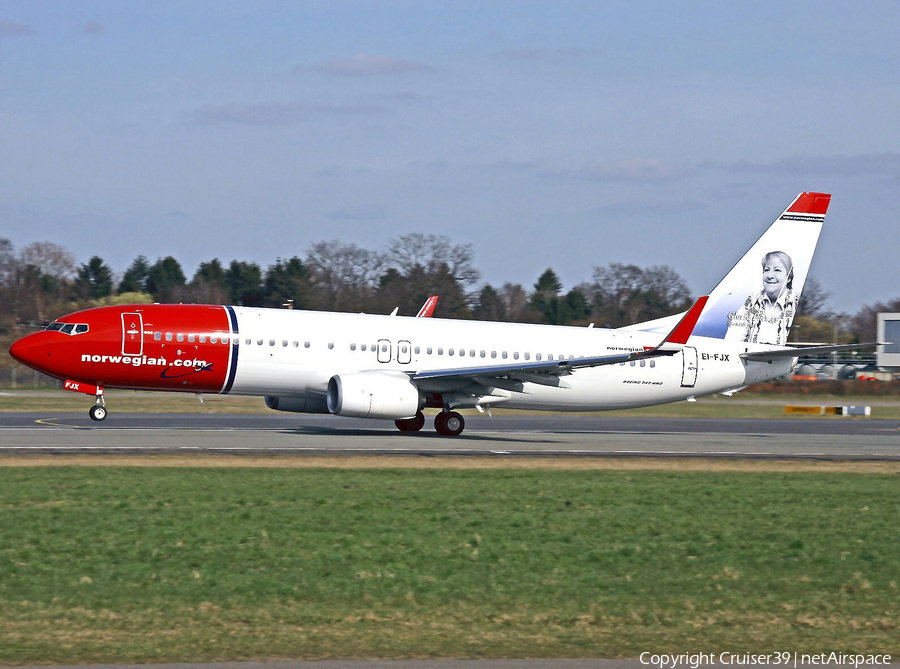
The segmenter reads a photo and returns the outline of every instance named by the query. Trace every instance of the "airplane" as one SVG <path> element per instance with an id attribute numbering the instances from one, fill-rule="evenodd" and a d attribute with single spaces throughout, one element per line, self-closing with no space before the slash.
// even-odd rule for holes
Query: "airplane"
<path id="1" fill-rule="evenodd" d="M 262 396 L 272 410 L 394 420 L 400 432 L 417 432 L 425 426 L 424 408 L 438 409 L 433 426 L 441 436 L 458 436 L 466 426 L 459 409 L 470 408 L 489 412 L 494 405 L 515 409 L 570 411 L 612 410 L 669 403 L 719 393 L 730 395 L 746 386 L 790 373 L 800 355 L 856 348 L 860 345 L 795 348 L 785 344 L 830 200 L 829 193 L 802 192 L 707 296 L 703 296 L 685 313 L 617 329 L 541 325 L 208 305 L 161 304 L 97 307 L 69 314 L 14 342 L 9 351 L 16 360 L 62 381 L 64 388 L 95 396 L 89 415 L 95 422 L 106 419 L 105 388 Z"/>

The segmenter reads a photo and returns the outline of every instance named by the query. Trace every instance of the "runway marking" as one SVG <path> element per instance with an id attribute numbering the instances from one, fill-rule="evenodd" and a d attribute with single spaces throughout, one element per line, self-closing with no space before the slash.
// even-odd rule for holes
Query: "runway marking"
<path id="1" fill-rule="evenodd" d="M 49 422 L 57 419 L 53 418 L 48 418 L 46 419 L 36 419 L 35 422 L 36 423 L 43 426 L 53 426 L 58 428 L 75 429 L 86 429 L 84 427 L 55 423 Z M 12 428 L 15 429 L 28 429 L 26 428 Z"/>

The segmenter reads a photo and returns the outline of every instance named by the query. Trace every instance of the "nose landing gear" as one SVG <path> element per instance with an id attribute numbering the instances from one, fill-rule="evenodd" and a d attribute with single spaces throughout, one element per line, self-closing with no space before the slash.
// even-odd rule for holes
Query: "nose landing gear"
<path id="1" fill-rule="evenodd" d="M 105 406 L 105 401 L 102 389 L 98 389 L 98 392 L 96 396 L 96 403 L 89 411 L 90 418 L 95 421 L 103 421 L 107 415 L 107 410 Z"/>

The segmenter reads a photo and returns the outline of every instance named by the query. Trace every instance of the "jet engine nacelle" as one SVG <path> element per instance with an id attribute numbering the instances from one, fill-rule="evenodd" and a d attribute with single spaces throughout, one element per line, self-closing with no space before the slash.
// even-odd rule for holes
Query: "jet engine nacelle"
<path id="1" fill-rule="evenodd" d="M 394 375 L 381 372 L 363 372 L 357 373 L 335 375 L 329 380 L 326 397 L 327 407 L 332 414 L 350 417 L 367 418 L 401 419 L 412 418 L 424 405 L 424 397 L 406 375 Z"/>
<path id="2" fill-rule="evenodd" d="M 280 411 L 302 413 L 314 413 L 325 414 L 329 413 L 326 403 L 325 398 L 320 395 L 315 396 L 309 395 L 303 396 L 265 396 L 265 402 L 269 409 Z"/>

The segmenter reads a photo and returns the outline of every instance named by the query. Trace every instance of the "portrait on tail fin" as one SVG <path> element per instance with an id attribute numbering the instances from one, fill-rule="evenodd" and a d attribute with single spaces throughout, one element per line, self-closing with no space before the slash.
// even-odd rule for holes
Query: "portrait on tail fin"
<path id="1" fill-rule="evenodd" d="M 728 315 L 728 327 L 724 339 L 755 343 L 782 345 L 786 344 L 791 325 L 797 310 L 800 295 L 793 288 L 794 277 L 793 262 L 790 256 L 782 251 L 770 251 L 762 258 L 762 290 L 748 296 L 739 310 Z"/>

